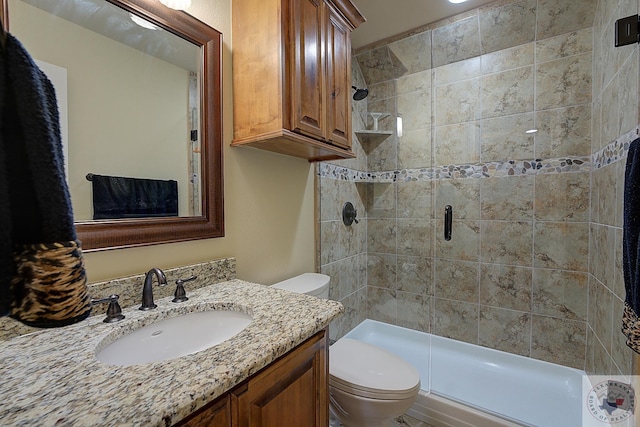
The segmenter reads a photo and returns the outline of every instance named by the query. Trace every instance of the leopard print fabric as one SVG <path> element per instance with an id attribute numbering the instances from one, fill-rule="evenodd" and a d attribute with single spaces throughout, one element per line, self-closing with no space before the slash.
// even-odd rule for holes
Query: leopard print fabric
<path id="1" fill-rule="evenodd" d="M 625 302 L 625 305 L 623 314 L 622 331 L 627 338 L 626 345 L 636 352 L 640 354 L 640 319 L 630 305 Z"/>
<path id="2" fill-rule="evenodd" d="M 81 249 L 77 241 L 59 243 L 24 245 L 14 251 L 14 262 L 17 270 L 11 282 L 11 290 L 14 297 L 10 316 L 25 324 L 37 327 L 59 327 L 78 322 L 89 316 L 91 309 L 91 302 L 87 286 L 87 281 Z"/>

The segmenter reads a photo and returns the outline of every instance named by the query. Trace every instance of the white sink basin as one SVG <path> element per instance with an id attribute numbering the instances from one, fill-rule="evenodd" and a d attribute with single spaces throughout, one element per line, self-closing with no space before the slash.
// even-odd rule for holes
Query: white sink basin
<path id="1" fill-rule="evenodd" d="M 172 359 L 198 352 L 214 346 L 234 336 L 246 328 L 252 322 L 252 316 L 241 312 L 225 310 L 212 310 L 201 312 L 195 312 L 156 322 L 133 331 L 113 342 L 97 353 L 96 357 L 101 362 L 112 365 L 128 366 Z"/>

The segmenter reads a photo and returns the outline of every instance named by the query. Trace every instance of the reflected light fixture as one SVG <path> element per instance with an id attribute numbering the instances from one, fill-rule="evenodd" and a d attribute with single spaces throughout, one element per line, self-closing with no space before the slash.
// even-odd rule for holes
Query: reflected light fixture
<path id="1" fill-rule="evenodd" d="M 452 3 L 456 4 L 465 2 L 468 0 L 449 0 L 450 3 Z"/>
<path id="2" fill-rule="evenodd" d="M 172 9 L 181 10 L 183 10 L 189 8 L 191 4 L 191 0 L 160 0 L 160 3 Z"/>
<path id="3" fill-rule="evenodd" d="M 130 18 L 133 22 L 141 27 L 151 30 L 158 30 L 159 28 L 155 25 L 148 21 L 132 13 L 129 13 Z"/>

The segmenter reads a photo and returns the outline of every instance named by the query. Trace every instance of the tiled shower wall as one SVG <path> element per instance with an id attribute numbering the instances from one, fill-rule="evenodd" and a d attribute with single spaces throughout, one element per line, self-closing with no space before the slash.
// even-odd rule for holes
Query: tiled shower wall
<path id="1" fill-rule="evenodd" d="M 319 251 L 321 270 L 333 276 L 332 296 L 346 304 L 347 314 L 331 330 L 335 339 L 367 317 L 527 356 L 599 372 L 630 372 L 630 355 L 617 326 L 624 290 L 621 280 L 621 188 L 624 170 L 623 154 L 605 167 L 596 168 L 591 155 L 633 131 L 638 120 L 638 48 L 613 48 L 613 21 L 638 12 L 638 1 L 595 0 L 514 0 L 498 2 L 355 53 L 354 60 L 354 86 L 370 88 L 368 100 L 353 103 L 356 159 L 319 165 L 320 246 Z M 358 131 L 372 128 L 366 111 L 389 113 L 380 122 L 381 128 L 394 131 L 387 139 L 367 142 Z M 348 200 L 357 206 L 361 222 L 348 228 L 341 224 L 340 208 Z M 445 242 L 442 231 L 444 205 L 453 206 L 453 239 Z M 402 117 L 402 133 L 398 133 L 396 117 Z"/>

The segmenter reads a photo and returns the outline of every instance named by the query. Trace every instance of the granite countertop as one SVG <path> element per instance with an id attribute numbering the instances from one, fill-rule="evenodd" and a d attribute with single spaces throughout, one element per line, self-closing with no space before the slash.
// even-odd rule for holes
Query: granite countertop
<path id="1" fill-rule="evenodd" d="M 128 426 L 171 425 L 212 401 L 325 327 L 344 310 L 339 302 L 289 292 L 239 280 L 231 280 L 188 292 L 189 300 L 181 304 L 171 303 L 171 297 L 156 300 L 157 310 L 141 311 L 134 307 L 123 310 L 124 320 L 114 324 L 102 323 L 103 316 L 94 316 L 79 324 L 17 337 L 2 343 L 0 350 L 0 423 L 4 426 L 14 425 L 61 426 L 111 425 Z M 106 365 L 96 360 L 95 353 L 127 332 L 155 321 L 194 311 L 201 311 L 211 308 L 230 308 L 252 314 L 253 322 L 233 338 L 209 349 L 176 359 L 127 367 Z"/>

